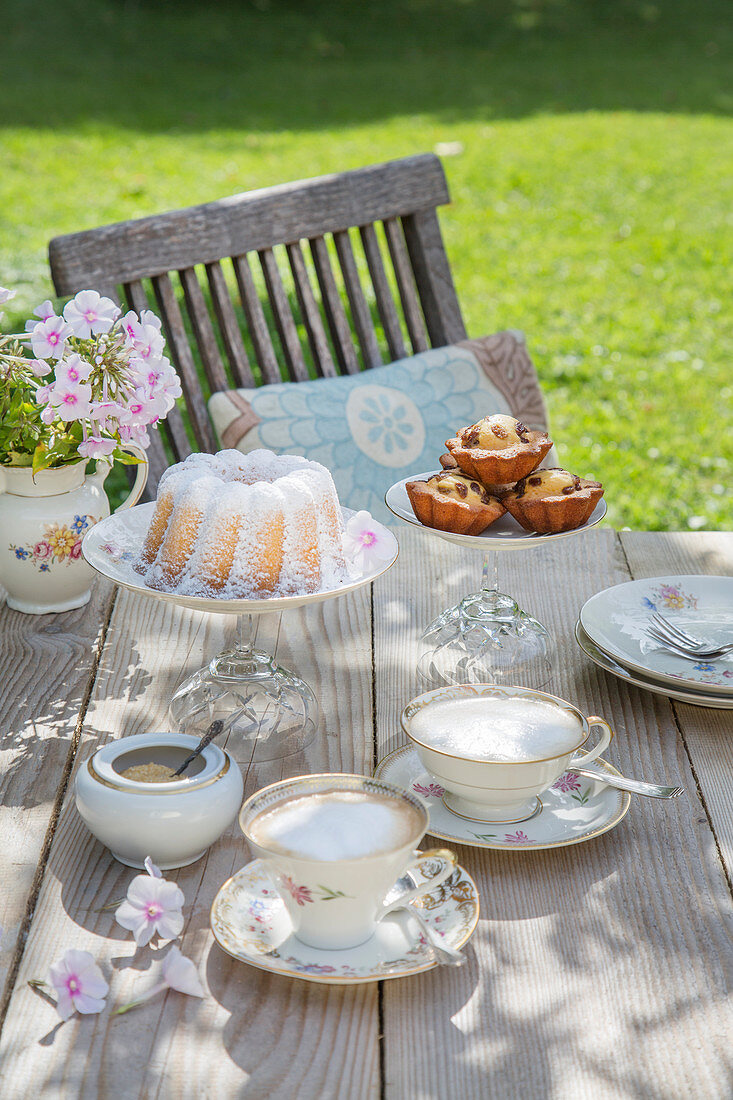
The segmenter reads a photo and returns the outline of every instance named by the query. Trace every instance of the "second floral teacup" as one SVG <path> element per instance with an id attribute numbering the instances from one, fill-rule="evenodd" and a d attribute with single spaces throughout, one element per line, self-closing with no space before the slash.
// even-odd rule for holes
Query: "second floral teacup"
<path id="1" fill-rule="evenodd" d="M 318 949 L 348 949 L 369 940 L 384 912 L 385 897 L 400 877 L 414 868 L 425 874 L 438 869 L 428 880 L 400 896 L 401 902 L 433 890 L 453 873 L 457 860 L 446 848 L 421 852 L 415 849 L 428 827 L 428 814 L 421 801 L 408 792 L 380 780 L 346 774 L 323 774 L 286 780 L 262 789 L 245 802 L 240 813 L 240 825 L 254 854 L 263 861 L 285 904 L 297 939 Z"/>
<path id="2" fill-rule="evenodd" d="M 414 745 L 423 765 L 446 790 L 444 801 L 450 810 L 463 817 L 484 822 L 515 823 L 533 817 L 542 808 L 539 796 L 576 763 L 579 768 L 597 758 L 610 742 L 614 734 L 606 721 L 598 716 L 585 717 L 577 708 L 557 697 L 527 688 L 472 684 L 439 688 L 417 697 L 406 706 L 401 717 L 403 729 Z M 578 755 L 577 750 L 584 746 L 594 725 L 601 727 L 601 736 L 593 748 Z"/>

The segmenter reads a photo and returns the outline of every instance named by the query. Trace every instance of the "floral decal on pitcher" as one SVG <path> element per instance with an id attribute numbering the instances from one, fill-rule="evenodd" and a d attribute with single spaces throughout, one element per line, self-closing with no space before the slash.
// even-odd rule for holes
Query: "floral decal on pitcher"
<path id="1" fill-rule="evenodd" d="M 81 544 L 83 533 L 98 522 L 99 517 L 87 515 L 77 515 L 69 526 L 55 523 L 45 525 L 43 537 L 34 544 L 23 546 L 9 544 L 9 549 L 19 561 L 28 561 L 37 568 L 39 572 L 49 572 L 52 564 L 64 562 L 67 567 L 73 562 L 81 560 Z"/>

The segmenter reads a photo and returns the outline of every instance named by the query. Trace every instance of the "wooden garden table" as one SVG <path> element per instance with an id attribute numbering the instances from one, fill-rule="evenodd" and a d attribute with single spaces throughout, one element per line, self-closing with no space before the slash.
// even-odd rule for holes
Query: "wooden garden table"
<path id="1" fill-rule="evenodd" d="M 731 871 L 733 864 L 733 712 L 687 706 L 630 687 L 592 666 L 572 638 L 578 608 L 591 594 L 626 579 L 674 573 L 731 573 L 733 534 L 625 533 L 602 529 L 524 554 L 502 556 L 506 586 L 555 631 L 562 660 L 556 693 L 612 722 L 618 735 L 606 756 L 627 774 L 683 784 L 687 794 L 671 804 L 635 798 L 627 817 L 611 832 L 578 846 L 539 852 L 488 851 L 457 846 L 459 858 L 480 885 L 481 915 L 463 970 L 440 969 L 398 980 L 348 987 L 318 985 L 261 972 L 229 958 L 216 946 L 208 926 L 209 908 L 220 884 L 249 859 L 236 823 L 199 863 L 173 874 L 187 896 L 182 950 L 196 961 L 208 994 L 203 1001 L 170 992 L 123 1016 L 95 1015 L 59 1023 L 54 1009 L 30 987 L 69 946 L 92 952 L 111 983 L 110 1003 L 129 1001 L 151 983 L 149 949 L 139 951 L 105 906 L 124 895 L 131 876 L 86 830 L 75 810 L 72 783 L 77 766 L 110 737 L 168 728 L 166 705 L 177 683 L 222 647 L 234 621 L 195 613 L 97 583 L 92 602 L 80 611 L 38 618 L 0 611 L 2 707 L 0 777 L 0 980 L 3 984 L 0 1095 L 5 1100 L 28 1097 L 354 1098 L 646 1098 L 730 1096 L 733 1004 L 725 997 L 731 962 Z M 304 767 L 287 761 L 251 769 L 246 792 L 297 770 L 371 772 L 377 760 L 400 743 L 398 712 L 415 691 L 415 644 L 420 625 L 476 586 L 476 557 L 411 529 L 400 529 L 400 560 L 373 588 L 282 617 L 276 651 L 314 686 L 322 704 L 323 726 Z"/>

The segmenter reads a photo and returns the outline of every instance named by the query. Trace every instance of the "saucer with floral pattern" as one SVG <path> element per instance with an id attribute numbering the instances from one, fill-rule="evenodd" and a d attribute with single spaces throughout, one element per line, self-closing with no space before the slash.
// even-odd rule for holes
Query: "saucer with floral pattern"
<path id="1" fill-rule="evenodd" d="M 260 969 L 313 982 L 331 984 L 357 984 L 412 975 L 431 969 L 439 964 L 422 930 L 405 909 L 390 913 L 380 921 L 373 936 L 364 944 L 346 950 L 322 950 L 305 945 L 294 936 L 288 912 L 261 860 L 254 860 L 239 871 L 221 887 L 212 905 L 210 921 L 214 936 L 221 948 L 233 957 Z M 442 884 L 410 904 L 418 906 L 431 927 L 453 948 L 459 949 L 468 941 L 476 926 L 479 914 L 478 890 L 472 878 L 458 865 L 452 875 Z M 414 885 L 411 879 L 405 887 Z"/>
<path id="2" fill-rule="evenodd" d="M 408 746 L 397 750 L 383 759 L 375 771 L 375 776 L 418 795 L 425 801 L 430 817 L 428 832 L 431 836 L 475 847 L 508 850 L 556 848 L 580 843 L 600 835 L 616 826 L 628 811 L 631 799 L 629 794 L 607 785 L 600 780 L 589 779 L 570 773 L 563 774 L 550 789 L 540 795 L 541 810 L 534 817 L 518 824 L 489 823 L 463 817 L 450 810 L 442 799 L 446 791 L 424 767 L 414 747 Z M 600 756 L 589 766 L 613 775 L 621 774 Z"/>

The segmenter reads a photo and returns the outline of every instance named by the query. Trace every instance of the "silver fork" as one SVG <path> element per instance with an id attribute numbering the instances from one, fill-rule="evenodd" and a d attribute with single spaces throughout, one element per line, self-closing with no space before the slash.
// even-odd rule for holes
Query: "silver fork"
<path id="1" fill-rule="evenodd" d="M 704 645 L 693 646 L 675 641 L 668 635 L 653 626 L 648 626 L 646 632 L 649 637 L 679 655 L 691 660 L 710 660 L 717 659 L 733 651 L 733 642 L 718 647 L 704 648 Z"/>

